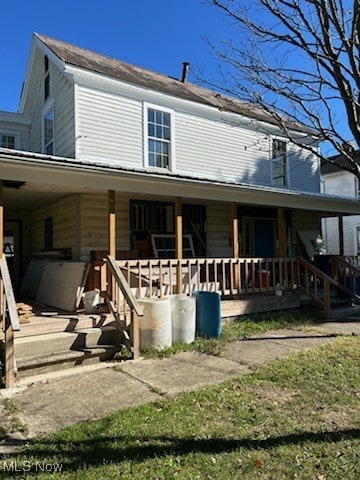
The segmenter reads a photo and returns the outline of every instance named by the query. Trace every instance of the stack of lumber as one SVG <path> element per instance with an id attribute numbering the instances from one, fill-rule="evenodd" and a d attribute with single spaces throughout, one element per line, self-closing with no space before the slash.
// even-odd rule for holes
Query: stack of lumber
<path id="1" fill-rule="evenodd" d="M 33 307 L 31 305 L 23 303 L 16 303 L 20 324 L 29 323 L 30 321 L 30 317 L 34 315 L 33 311 Z"/>

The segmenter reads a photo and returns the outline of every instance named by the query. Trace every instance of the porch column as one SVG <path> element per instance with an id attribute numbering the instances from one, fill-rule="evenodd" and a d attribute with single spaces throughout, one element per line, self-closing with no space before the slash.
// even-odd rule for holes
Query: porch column
<path id="1" fill-rule="evenodd" d="M 3 182 L 4 181 L 0 180 L 0 258 L 2 258 L 3 254 L 3 242 L 4 224 L 4 215 L 3 196 Z"/>
<path id="2" fill-rule="evenodd" d="M 108 194 L 108 245 L 109 255 L 116 259 L 116 224 L 115 201 L 115 191 L 109 189 Z"/>
<path id="3" fill-rule="evenodd" d="M 339 254 L 340 256 L 344 256 L 344 232 L 343 215 L 338 215 L 338 221 L 339 239 Z"/>
<path id="4" fill-rule="evenodd" d="M 232 241 L 232 256 L 235 258 L 239 258 L 239 224 L 237 210 L 237 204 L 232 202 L 231 207 L 231 219 Z"/>
<path id="5" fill-rule="evenodd" d="M 286 257 L 287 255 L 286 244 L 286 226 L 284 214 L 284 208 L 280 207 L 277 210 L 278 235 L 278 246 L 279 244 L 278 255 L 280 257 Z"/>
<path id="6" fill-rule="evenodd" d="M 239 257 L 239 229 L 238 212 L 237 205 L 235 202 L 230 205 L 231 219 L 231 225 L 232 247 L 232 254 L 233 258 L 238 259 Z M 234 283 L 231 277 L 231 283 L 236 291 L 238 291 L 240 283 L 239 280 L 239 265 L 234 265 L 234 269 L 231 269 L 232 274 L 230 274 L 234 276 Z"/>
<path id="7" fill-rule="evenodd" d="M 181 260 L 183 257 L 183 234 L 182 211 L 182 201 L 181 197 L 177 197 L 175 203 L 175 251 L 176 259 Z M 182 293 L 182 270 L 180 262 L 177 268 L 177 283 L 176 281 L 177 289 L 177 293 L 180 294 Z"/>

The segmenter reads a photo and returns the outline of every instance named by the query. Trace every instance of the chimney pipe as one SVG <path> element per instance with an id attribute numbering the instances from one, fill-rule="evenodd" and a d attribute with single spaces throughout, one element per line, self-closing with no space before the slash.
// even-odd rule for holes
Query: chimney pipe
<path id="1" fill-rule="evenodd" d="M 188 62 L 183 62 L 183 69 L 181 81 L 182 83 L 186 83 L 187 79 L 188 72 L 190 63 Z"/>

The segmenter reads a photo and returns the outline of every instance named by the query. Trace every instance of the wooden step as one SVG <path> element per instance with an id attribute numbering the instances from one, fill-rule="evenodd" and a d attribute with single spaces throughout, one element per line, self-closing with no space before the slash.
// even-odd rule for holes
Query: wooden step
<path id="1" fill-rule="evenodd" d="M 221 305 L 221 315 L 223 319 L 257 313 L 262 313 L 272 311 L 295 309 L 300 307 L 300 295 L 297 293 L 289 293 L 285 292 L 280 296 L 276 296 L 273 292 L 265 294 L 255 294 L 247 296 L 242 296 L 238 299 L 234 300 L 222 300 Z"/>
<path id="2" fill-rule="evenodd" d="M 98 362 L 111 360 L 122 350 L 122 346 L 104 345 L 93 349 L 87 348 L 82 351 L 80 350 L 76 351 L 68 350 L 45 354 L 35 355 L 17 360 L 16 365 L 17 371 L 16 376 L 16 380 L 23 379 L 35 375 L 73 368 L 75 366 L 87 366 Z"/>

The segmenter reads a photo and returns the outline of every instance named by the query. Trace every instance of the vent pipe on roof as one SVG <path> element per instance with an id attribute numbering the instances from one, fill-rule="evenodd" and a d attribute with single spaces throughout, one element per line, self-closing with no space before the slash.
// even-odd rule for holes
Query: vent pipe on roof
<path id="1" fill-rule="evenodd" d="M 188 72 L 189 68 L 189 62 L 183 62 L 183 69 L 181 81 L 182 83 L 186 83 L 187 79 Z"/>

